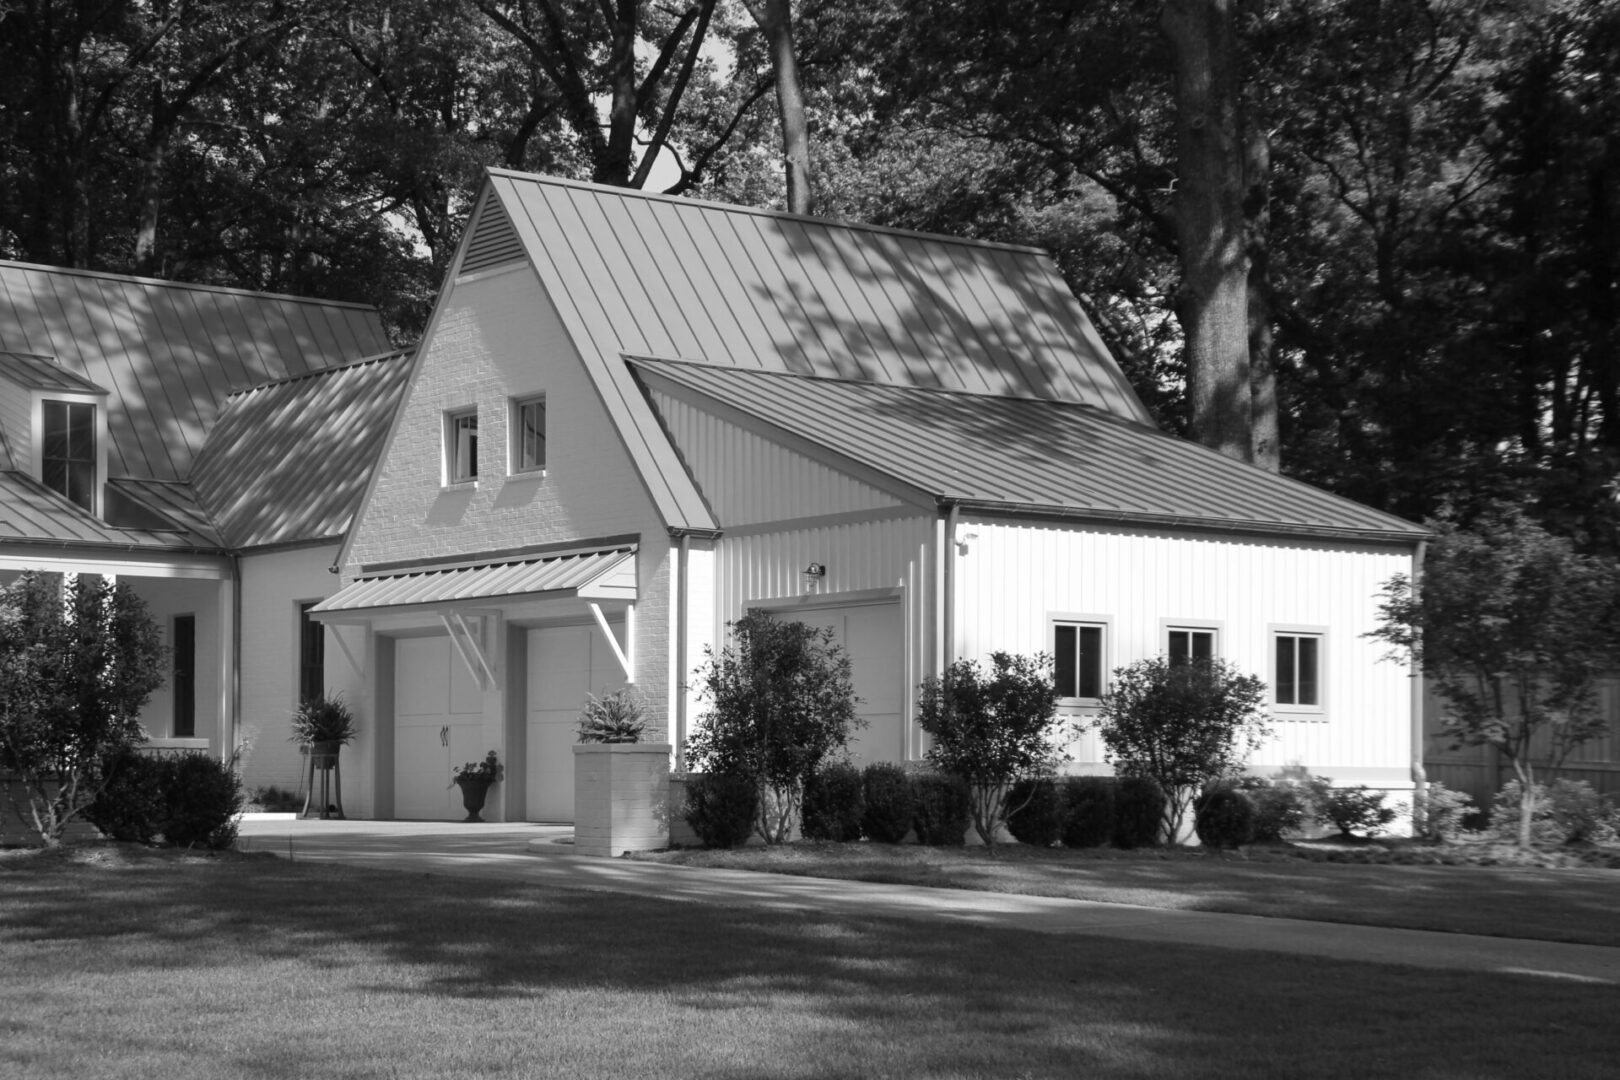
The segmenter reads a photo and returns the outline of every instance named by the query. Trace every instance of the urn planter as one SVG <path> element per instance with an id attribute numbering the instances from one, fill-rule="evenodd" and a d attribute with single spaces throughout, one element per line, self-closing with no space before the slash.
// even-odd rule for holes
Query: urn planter
<path id="1" fill-rule="evenodd" d="M 575 853 L 611 857 L 635 850 L 655 850 L 669 846 L 669 763 L 672 746 L 667 743 L 591 743 L 574 745 L 575 799 Z"/>
<path id="2" fill-rule="evenodd" d="M 468 813 L 464 821 L 470 823 L 481 823 L 485 820 L 480 815 L 485 805 L 489 789 L 494 782 L 491 778 L 468 776 L 456 777 L 454 782 L 460 788 L 463 804 Z"/>

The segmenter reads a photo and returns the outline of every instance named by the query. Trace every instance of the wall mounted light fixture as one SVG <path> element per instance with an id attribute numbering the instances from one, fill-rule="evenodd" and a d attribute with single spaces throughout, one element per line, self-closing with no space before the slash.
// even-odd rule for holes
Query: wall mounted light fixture
<path id="1" fill-rule="evenodd" d="M 811 562 L 801 573 L 803 577 L 809 579 L 812 583 L 824 579 L 826 574 L 826 569 L 825 564 L 817 562 Z"/>

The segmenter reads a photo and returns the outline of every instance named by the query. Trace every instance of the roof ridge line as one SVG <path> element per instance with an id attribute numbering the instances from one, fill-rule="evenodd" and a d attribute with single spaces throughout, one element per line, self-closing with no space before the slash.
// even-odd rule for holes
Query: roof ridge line
<path id="1" fill-rule="evenodd" d="M 751 215 L 824 227 L 866 232 L 944 243 L 1052 257 L 1050 251 L 1039 247 L 914 230 L 835 218 L 824 218 L 782 211 L 622 187 L 497 167 L 486 167 L 487 174 L 549 185 L 705 208 L 726 212 Z"/>
<path id="2" fill-rule="evenodd" d="M 285 301 L 374 312 L 376 306 L 354 301 L 329 300 L 292 294 L 267 292 L 238 287 L 191 283 L 87 269 L 61 267 L 0 259 L 0 266 L 58 274 L 104 279 L 145 285 Z"/>
<path id="3" fill-rule="evenodd" d="M 320 377 L 367 365 L 402 358 L 415 352 L 417 346 L 414 344 L 407 347 L 358 359 L 339 364 L 264 382 L 244 386 L 228 391 L 226 395 L 227 400 L 247 394 L 307 379 Z"/>

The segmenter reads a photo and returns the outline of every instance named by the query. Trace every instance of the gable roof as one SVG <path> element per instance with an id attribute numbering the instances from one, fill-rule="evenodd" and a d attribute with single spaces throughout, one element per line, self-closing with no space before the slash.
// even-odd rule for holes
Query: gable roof
<path id="1" fill-rule="evenodd" d="M 229 546 L 236 549 L 288 543 L 336 539 L 349 529 L 379 455 L 382 442 L 404 391 L 413 351 L 404 350 L 243 390 L 230 396 L 195 463 L 191 486 Z"/>
<path id="2" fill-rule="evenodd" d="M 1083 405 L 760 372 L 665 360 L 636 359 L 629 362 L 650 390 L 704 398 L 713 407 L 738 409 L 771 428 L 825 447 L 833 461 L 840 457 L 889 476 L 942 502 L 1013 513 L 1055 513 L 1095 519 L 1280 533 L 1415 541 L 1428 534 L 1416 525 L 1324 491 L 1229 458 L 1191 442 Z"/>
<path id="3" fill-rule="evenodd" d="M 0 351 L 52 358 L 59 370 L 108 392 L 109 475 L 169 481 L 183 480 L 231 389 L 299 375 L 390 349 L 376 311 L 358 305 L 0 261 Z"/>
<path id="4" fill-rule="evenodd" d="M 86 394 L 107 395 L 107 390 L 63 368 L 47 356 L 14 352 L 0 352 L 0 376 L 25 389 Z"/>

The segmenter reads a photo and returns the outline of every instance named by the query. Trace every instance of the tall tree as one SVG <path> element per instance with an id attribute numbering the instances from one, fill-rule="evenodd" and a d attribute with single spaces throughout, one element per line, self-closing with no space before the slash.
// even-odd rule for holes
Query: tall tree
<path id="1" fill-rule="evenodd" d="M 775 83 L 784 159 L 787 209 L 793 213 L 807 215 L 811 213 L 814 202 L 805 101 L 800 79 L 794 42 L 792 0 L 743 0 L 744 5 L 766 39 Z"/>

